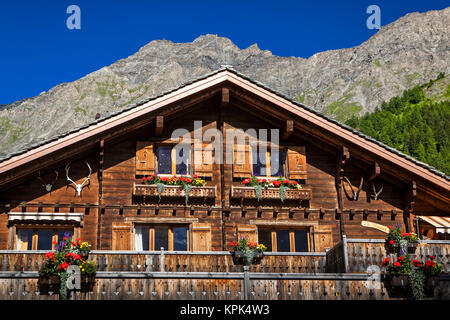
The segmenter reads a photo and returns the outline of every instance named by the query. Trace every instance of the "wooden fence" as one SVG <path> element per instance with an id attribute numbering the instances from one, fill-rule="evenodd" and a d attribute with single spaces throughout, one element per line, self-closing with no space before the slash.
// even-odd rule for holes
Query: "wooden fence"
<path id="1" fill-rule="evenodd" d="M 247 287 L 244 273 L 238 272 L 234 273 L 170 272 L 125 272 L 98 272 L 93 290 L 89 292 L 75 291 L 71 298 L 77 300 L 248 300 L 388 300 L 392 299 L 381 280 L 378 286 L 370 287 L 369 274 L 335 274 L 331 273 L 311 274 L 285 273 L 248 273 L 249 277 Z M 34 271 L 24 272 L 0 272 L 0 300 L 59 300 L 59 292 L 50 292 L 43 294 L 39 291 L 38 280 L 38 273 Z M 450 300 L 450 278 L 442 278 L 435 292 L 434 299 Z"/>
<path id="2" fill-rule="evenodd" d="M 230 252 L 217 251 L 211 252 L 157 251 L 138 252 L 129 251 L 92 251 L 88 259 L 97 261 L 100 271 L 140 271 L 155 272 L 159 271 L 182 272 L 243 272 L 242 266 L 234 266 Z M 326 272 L 326 258 L 324 253 L 304 252 L 306 253 L 266 253 L 260 264 L 251 266 L 250 272 L 300 273 L 321 273 Z M 38 271 L 45 258 L 46 251 L 14 251 L 2 250 L 0 254 L 0 271 Z"/>

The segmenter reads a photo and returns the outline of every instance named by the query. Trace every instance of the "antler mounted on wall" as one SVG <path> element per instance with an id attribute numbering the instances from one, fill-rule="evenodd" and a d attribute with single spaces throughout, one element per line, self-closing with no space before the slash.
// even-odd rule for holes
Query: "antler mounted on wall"
<path id="1" fill-rule="evenodd" d="M 86 164 L 88 166 L 89 170 L 89 176 L 80 184 L 78 184 L 71 179 L 70 180 L 69 175 L 70 163 L 67 164 L 66 167 L 65 167 L 67 180 L 73 184 L 76 191 L 79 197 L 80 196 L 81 198 L 81 193 L 84 187 L 86 182 L 90 181 L 92 171 L 90 166 L 87 161 Z"/>
<path id="2" fill-rule="evenodd" d="M 58 176 L 58 172 L 59 171 L 55 170 L 55 179 L 50 183 L 46 183 L 42 178 L 40 174 L 40 171 L 38 171 L 38 176 L 37 178 L 42 182 L 42 186 L 45 188 L 47 192 L 50 192 L 52 189 L 53 185 L 57 182 Z"/>
<path id="3" fill-rule="evenodd" d="M 378 200 L 383 190 L 383 183 L 381 183 L 381 188 L 377 191 L 374 183 L 372 183 L 373 193 L 372 195 L 371 195 L 374 200 Z"/>
<path id="4" fill-rule="evenodd" d="M 362 176 L 361 178 L 359 187 L 356 192 L 353 187 L 353 186 L 349 180 L 345 175 L 344 177 L 344 179 L 350 186 L 352 194 L 352 196 L 351 196 L 348 194 L 344 184 L 343 183 L 343 188 L 345 193 L 347 197 L 353 201 L 357 201 L 359 197 L 359 194 L 362 188 L 364 180 Z"/>

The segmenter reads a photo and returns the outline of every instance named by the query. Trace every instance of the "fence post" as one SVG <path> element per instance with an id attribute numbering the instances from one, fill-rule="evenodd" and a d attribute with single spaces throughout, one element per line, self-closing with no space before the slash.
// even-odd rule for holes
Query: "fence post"
<path id="1" fill-rule="evenodd" d="M 346 274 L 349 270 L 349 268 L 348 263 L 349 265 L 348 258 L 348 245 L 346 237 L 346 235 L 343 235 L 342 238 L 343 253 L 344 257 L 344 271 Z"/>
<path id="2" fill-rule="evenodd" d="M 250 300 L 250 287 L 249 270 L 249 266 L 245 265 L 243 266 L 244 272 L 244 296 L 246 300 Z"/>
<path id="3" fill-rule="evenodd" d="M 165 270 L 165 260 L 164 251 L 164 247 L 161 247 L 160 262 L 160 272 L 164 272 Z"/>

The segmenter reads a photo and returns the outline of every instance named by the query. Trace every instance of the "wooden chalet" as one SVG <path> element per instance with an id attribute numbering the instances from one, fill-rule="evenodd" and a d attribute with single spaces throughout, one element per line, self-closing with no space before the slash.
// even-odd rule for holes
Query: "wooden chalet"
<path id="1" fill-rule="evenodd" d="M 147 299 L 239 299 L 251 296 L 255 299 L 376 299 L 388 299 L 382 288 L 370 290 L 362 283 L 367 280 L 366 268 L 372 264 L 380 264 L 385 255 L 382 226 L 398 224 L 407 231 L 421 234 L 419 220 L 424 223 L 438 217 L 443 229 L 450 214 L 450 177 L 243 76 L 230 68 L 224 68 L 171 91 L 56 138 L 0 160 L 0 299 L 33 299 L 39 265 L 45 252 L 54 248 L 54 243 L 67 231 L 92 245 L 92 255 L 99 263 L 96 288 L 90 295 L 78 295 L 79 299 L 110 299 L 114 298 Z M 250 267 L 252 286 L 244 288 L 242 267 L 234 266 L 228 253 L 230 242 L 241 237 L 265 244 L 269 249 L 261 264 Z M 228 129 L 279 130 L 279 159 L 271 158 L 272 145 L 259 137 L 257 143 L 267 145 L 266 164 L 255 163 L 255 152 L 248 140 L 234 140 L 232 149 L 226 146 Z M 302 189 L 289 189 L 283 202 L 277 190 L 263 190 L 259 202 L 252 187 L 246 187 L 241 181 L 252 176 L 267 179 L 283 177 L 297 181 Z M 205 186 L 193 186 L 187 199 L 182 187 L 167 185 L 159 195 L 156 186 L 143 184 L 142 177 L 171 175 L 198 176 L 207 182 Z M 446 272 L 450 271 L 449 242 L 434 237 L 435 241 L 423 241 L 418 255 L 436 254 L 443 264 Z M 192 138 L 183 166 L 178 166 L 174 161 L 178 140 L 170 139 L 176 129 L 185 129 L 184 135 Z M 221 134 L 214 152 L 207 147 L 214 142 L 206 139 L 210 128 Z M 438 297 L 449 297 L 448 281 L 442 282 Z M 221 163 L 206 162 L 218 155 L 223 155 Z M 271 161 L 279 161 L 279 170 L 271 170 Z"/>

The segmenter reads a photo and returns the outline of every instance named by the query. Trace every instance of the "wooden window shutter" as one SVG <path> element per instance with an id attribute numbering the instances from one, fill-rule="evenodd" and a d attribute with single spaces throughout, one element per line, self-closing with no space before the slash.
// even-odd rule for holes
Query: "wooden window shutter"
<path id="1" fill-rule="evenodd" d="M 242 238 L 246 238 L 248 241 L 253 242 L 257 242 L 257 229 L 256 225 L 244 224 L 238 224 L 237 227 L 237 232 L 238 240 Z"/>
<path id="2" fill-rule="evenodd" d="M 213 173 L 213 151 L 212 144 L 204 143 L 201 145 L 202 149 L 200 149 L 198 145 L 194 144 L 194 173 L 199 176 L 204 177 L 212 177 Z"/>
<path id="3" fill-rule="evenodd" d="M 288 174 L 290 179 L 307 179 L 306 160 L 306 151 L 304 145 L 299 147 L 288 147 L 288 153 L 287 157 L 288 161 Z"/>
<path id="4" fill-rule="evenodd" d="M 330 225 L 320 225 L 314 227 L 314 242 L 315 252 L 325 252 L 326 249 L 330 249 L 333 247 L 332 232 L 332 226 Z"/>
<path id="5" fill-rule="evenodd" d="M 154 151 L 152 142 L 144 141 L 137 141 L 136 146 L 136 175 L 150 175 L 155 173 L 155 162 Z"/>
<path id="6" fill-rule="evenodd" d="M 249 143 L 244 145 L 234 145 L 233 170 L 233 177 L 240 178 L 249 178 L 252 174 L 252 166 L 250 152 L 250 147 Z"/>
<path id="7" fill-rule="evenodd" d="M 209 223 L 194 223 L 191 225 L 192 243 L 192 250 L 195 251 L 211 251 L 211 227 Z"/>
<path id="8" fill-rule="evenodd" d="M 112 250 L 131 250 L 132 231 L 132 227 L 131 224 L 122 224 L 118 225 L 113 225 L 112 228 Z"/>

